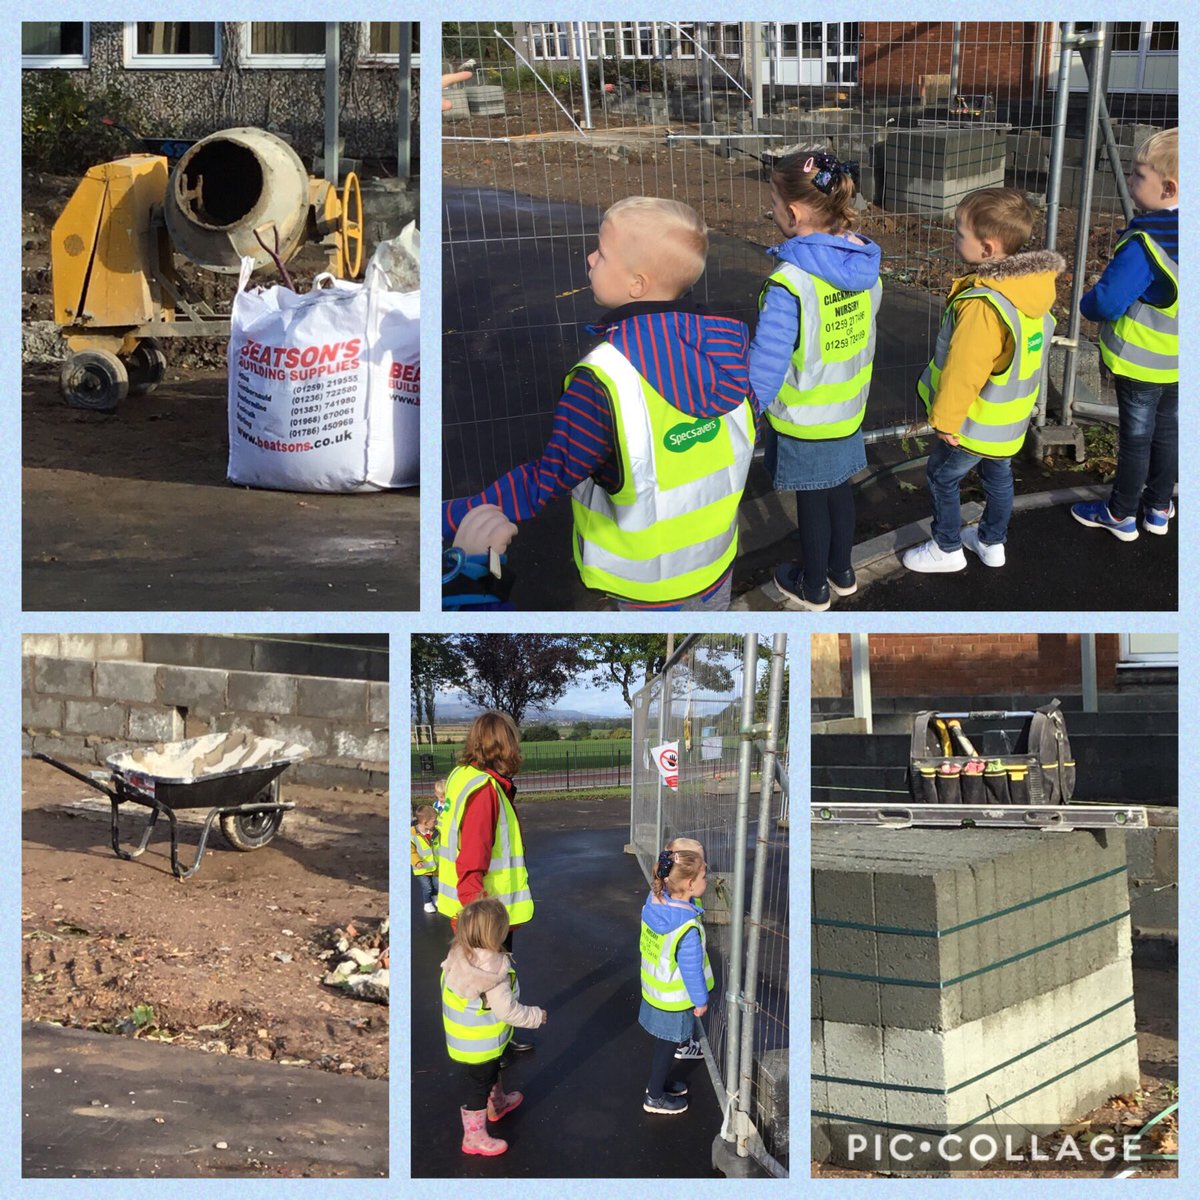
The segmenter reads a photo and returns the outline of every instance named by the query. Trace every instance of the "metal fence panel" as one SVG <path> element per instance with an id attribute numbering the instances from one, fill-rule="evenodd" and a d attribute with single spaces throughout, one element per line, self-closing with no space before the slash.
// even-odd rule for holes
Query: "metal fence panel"
<path id="1" fill-rule="evenodd" d="M 790 1043 L 788 1003 L 788 849 L 782 790 L 775 787 L 768 830 L 757 828 L 762 743 L 754 743 L 746 857 L 738 862 L 736 818 L 742 698 L 746 684 L 765 695 L 770 655 L 761 657 L 753 680 L 745 680 L 742 636 L 704 635 L 685 642 L 686 652 L 676 665 L 634 695 L 632 726 L 631 842 L 647 880 L 660 849 L 675 836 L 698 839 L 705 847 L 710 883 L 704 900 L 706 936 L 717 983 L 703 1022 L 717 1067 L 724 1073 L 727 1050 L 727 985 L 732 971 L 732 888 L 743 889 L 747 924 L 751 919 L 750 890 L 754 854 L 766 855 L 766 879 L 760 923 L 761 940 L 756 978 L 742 987 L 754 1021 L 755 1117 L 767 1154 L 779 1161 L 787 1159 L 786 1058 Z M 679 781 L 675 792 L 664 786 L 649 753 L 652 747 L 671 741 L 679 742 Z M 786 706 L 778 718 L 780 753 L 786 760 L 787 726 Z M 721 1076 L 721 1086 L 728 1090 L 729 1080 Z"/>

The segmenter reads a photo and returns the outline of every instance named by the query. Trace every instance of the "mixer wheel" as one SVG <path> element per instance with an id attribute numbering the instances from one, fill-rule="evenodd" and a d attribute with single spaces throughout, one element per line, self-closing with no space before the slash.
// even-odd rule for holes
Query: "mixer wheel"
<path id="1" fill-rule="evenodd" d="M 363 210 L 360 184 L 357 174 L 351 170 L 346 176 L 341 200 L 340 245 L 344 278 L 357 279 L 362 267 L 364 235 L 363 230 Z"/>
<path id="2" fill-rule="evenodd" d="M 113 353 L 103 350 L 86 350 L 71 355 L 64 363 L 60 377 L 61 390 L 68 405 L 92 411 L 113 412 L 130 391 L 129 377 L 125 364 Z"/>
<path id="3" fill-rule="evenodd" d="M 124 360 L 129 378 L 129 395 L 134 396 L 147 394 L 155 390 L 164 377 L 166 366 L 166 357 L 160 345 L 155 339 L 148 338 L 140 341 L 132 353 Z"/>

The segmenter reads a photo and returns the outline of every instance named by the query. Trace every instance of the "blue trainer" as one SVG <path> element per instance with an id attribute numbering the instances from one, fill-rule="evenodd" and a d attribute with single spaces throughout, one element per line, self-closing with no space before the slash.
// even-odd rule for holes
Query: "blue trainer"
<path id="1" fill-rule="evenodd" d="M 1175 506 L 1172 500 L 1167 509 L 1161 509 L 1148 506 L 1144 508 L 1141 526 L 1146 532 L 1158 535 L 1165 535 L 1169 529 L 1169 522 L 1175 515 Z"/>
<path id="2" fill-rule="evenodd" d="M 1121 541 L 1135 541 L 1138 537 L 1137 522 L 1133 516 L 1118 519 L 1111 514 L 1105 501 L 1080 502 L 1071 506 L 1071 514 L 1075 520 L 1086 526 L 1106 529 Z"/>

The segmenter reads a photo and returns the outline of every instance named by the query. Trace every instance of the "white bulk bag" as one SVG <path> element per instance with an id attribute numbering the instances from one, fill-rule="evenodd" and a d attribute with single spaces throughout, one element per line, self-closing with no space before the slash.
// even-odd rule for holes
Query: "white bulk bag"
<path id="1" fill-rule="evenodd" d="M 237 484 L 294 491 L 345 492 L 407 486 L 417 483 L 419 454 L 419 293 L 389 293 L 378 270 L 369 270 L 362 285 L 319 276 L 308 294 L 300 295 L 283 285 L 246 291 L 252 260 L 245 259 L 231 314 L 228 399 L 230 448 L 228 478 Z"/>

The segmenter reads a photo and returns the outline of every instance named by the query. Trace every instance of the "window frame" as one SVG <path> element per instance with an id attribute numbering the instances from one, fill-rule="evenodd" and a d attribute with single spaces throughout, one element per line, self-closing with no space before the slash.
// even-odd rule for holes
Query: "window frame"
<path id="1" fill-rule="evenodd" d="M 399 54 L 388 52 L 374 52 L 370 50 L 370 25 L 376 23 L 391 23 L 364 21 L 359 23 L 362 28 L 363 44 L 367 49 L 360 55 L 360 62 L 367 66 L 399 66 Z M 417 69 L 420 65 L 420 50 L 413 50 L 410 57 L 410 69 Z M 408 22 L 415 29 L 419 28 L 419 22 Z"/>
<path id="2" fill-rule="evenodd" d="M 246 21 L 240 22 L 242 37 L 241 41 L 242 49 L 240 65 L 248 69 L 311 69 L 324 68 L 326 60 L 324 50 L 320 54 L 306 53 L 256 53 L 252 51 L 252 27 L 256 24 L 292 24 L 307 23 L 325 25 L 329 22 Z"/>
<path id="3" fill-rule="evenodd" d="M 91 22 L 82 21 L 82 52 L 78 55 L 71 54 L 45 55 L 21 55 L 21 69 L 47 70 L 52 69 L 90 69 L 91 39 Z"/>
<path id="4" fill-rule="evenodd" d="M 137 50 L 137 26 L 140 22 L 123 22 L 123 68 L 131 70 L 190 70 L 221 69 L 224 49 L 221 22 L 212 22 L 214 30 L 214 50 L 211 55 L 189 54 L 140 54 Z"/>

